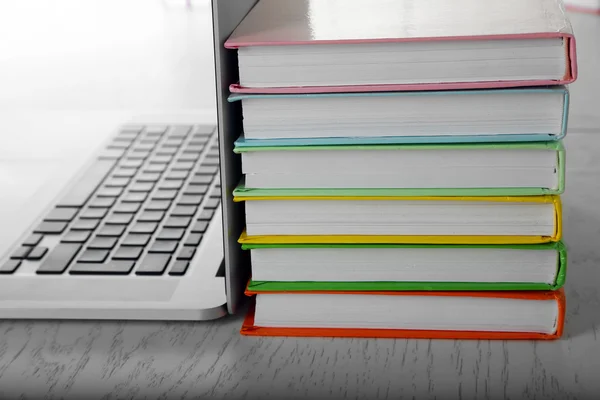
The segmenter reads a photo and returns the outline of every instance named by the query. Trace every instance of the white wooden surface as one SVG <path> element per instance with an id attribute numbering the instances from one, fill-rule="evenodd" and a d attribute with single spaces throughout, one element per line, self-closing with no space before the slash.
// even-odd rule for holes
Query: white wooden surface
<path id="1" fill-rule="evenodd" d="M 593 76 L 600 68 L 600 17 L 571 14 L 579 43 L 580 79 L 572 88 L 571 128 L 567 141 L 567 192 L 565 196 L 565 238 L 569 246 L 569 268 L 566 288 L 568 317 L 564 339 L 554 342 L 521 342 L 246 338 L 240 336 L 241 314 L 210 323 L 185 323 L 0 321 L 0 399 L 34 399 L 225 398 L 229 399 L 284 398 L 379 399 L 389 398 L 486 399 L 594 399 L 600 391 L 600 214 L 600 83 Z M 31 196 L 65 154 L 83 154 L 113 126 L 134 114 L 213 109 L 209 9 L 202 5 L 188 13 L 177 2 L 133 0 L 56 0 L 52 2 L 7 0 L 0 3 L 0 202 L 0 228 L 10 207 Z M 40 168 L 30 166 L 33 159 Z"/>

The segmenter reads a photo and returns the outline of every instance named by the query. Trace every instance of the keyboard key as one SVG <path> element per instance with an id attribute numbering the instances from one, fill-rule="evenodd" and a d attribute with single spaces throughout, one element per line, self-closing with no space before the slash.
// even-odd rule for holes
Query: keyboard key
<path id="1" fill-rule="evenodd" d="M 137 137 L 139 133 L 143 130 L 144 127 L 142 125 L 128 124 L 121 127 L 118 135 L 120 136 Z"/>
<path id="2" fill-rule="evenodd" d="M 190 183 L 200 185 L 208 185 L 213 181 L 214 177 L 213 175 L 195 175 L 190 181 Z"/>
<path id="3" fill-rule="evenodd" d="M 34 229 L 34 233 L 45 234 L 61 234 L 67 227 L 68 223 L 64 222 L 53 222 L 43 221 L 38 227 Z"/>
<path id="4" fill-rule="evenodd" d="M 153 243 L 149 249 L 150 254 L 151 253 L 174 253 L 176 250 L 178 246 L 179 242 L 177 241 L 162 240 L 158 240 Z"/>
<path id="5" fill-rule="evenodd" d="M 146 137 L 139 142 L 142 144 L 150 144 L 154 147 L 160 141 L 160 137 L 156 136 L 149 136 L 151 137 Z"/>
<path id="6" fill-rule="evenodd" d="M 36 246 L 40 243 L 43 238 L 43 235 L 37 234 L 32 234 L 24 241 L 23 246 Z"/>
<path id="7" fill-rule="evenodd" d="M 79 219 L 73 223 L 71 227 L 72 230 L 76 230 L 91 231 L 97 228 L 101 220 L 97 219 Z"/>
<path id="8" fill-rule="evenodd" d="M 169 148 L 178 149 L 181 145 L 183 141 L 179 139 L 169 139 L 162 143 L 162 148 Z"/>
<path id="9" fill-rule="evenodd" d="M 194 125 L 192 133 L 194 137 L 199 137 L 210 136 L 215 131 L 215 127 L 212 125 Z"/>
<path id="10" fill-rule="evenodd" d="M 215 175 L 218 171 L 218 167 L 216 166 L 202 166 L 202 165 L 197 168 L 196 167 L 195 174 L 198 175 Z"/>
<path id="11" fill-rule="evenodd" d="M 166 214 L 162 211 L 145 211 L 139 216 L 138 216 L 137 220 L 141 222 L 159 222 L 164 218 L 164 214 Z"/>
<path id="12" fill-rule="evenodd" d="M 173 157 L 169 155 L 156 155 L 150 160 L 149 161 L 150 164 L 167 164 L 171 162 Z"/>
<path id="13" fill-rule="evenodd" d="M 115 202 L 116 198 L 105 197 L 107 198 L 96 198 L 91 201 L 89 205 L 90 208 L 109 208 L 113 206 Z"/>
<path id="14" fill-rule="evenodd" d="M 184 246 L 177 256 L 177 260 L 191 260 L 194 256 L 196 251 L 196 247 L 186 246 Z"/>
<path id="15" fill-rule="evenodd" d="M 126 226 L 122 225 L 104 225 L 104 226 L 100 228 L 100 230 L 96 232 L 97 237 L 98 236 L 109 237 L 119 237 L 124 233 Z"/>
<path id="16" fill-rule="evenodd" d="M 127 159 L 119 163 L 119 167 L 122 168 L 134 168 L 136 169 L 142 166 L 144 162 L 142 161 L 144 160 L 134 159 Z M 139 149 L 139 144 L 138 147 Z"/>
<path id="17" fill-rule="evenodd" d="M 85 243 L 89 238 L 92 232 L 88 231 L 76 231 L 70 230 L 61 238 L 61 242 L 64 243 Z"/>
<path id="18" fill-rule="evenodd" d="M 156 154 L 159 155 L 170 155 L 170 156 L 174 155 L 178 152 L 178 148 L 174 147 L 160 147 Z"/>
<path id="19" fill-rule="evenodd" d="M 178 163 L 179 162 L 196 162 L 200 157 L 201 153 L 197 152 L 192 152 L 194 153 L 184 153 L 177 158 Z"/>
<path id="20" fill-rule="evenodd" d="M 208 226 L 209 222 L 207 221 L 197 221 L 193 226 L 191 230 L 192 233 L 204 233 L 206 230 Z"/>
<path id="21" fill-rule="evenodd" d="M 32 251 L 32 247 L 26 246 L 20 246 L 20 247 L 16 249 L 13 253 L 10 258 L 13 259 L 18 260 L 22 260 L 27 258 L 28 254 Z"/>
<path id="22" fill-rule="evenodd" d="M 200 144 L 194 145 L 189 144 L 184 147 L 182 154 L 194 154 L 198 156 L 198 158 L 200 157 L 205 147 L 203 144 Z"/>
<path id="23" fill-rule="evenodd" d="M 19 260 L 8 260 L 1 266 L 0 267 L 0 274 L 11 274 L 15 272 L 21 264 L 22 262 Z"/>
<path id="24" fill-rule="evenodd" d="M 107 149 L 114 150 L 121 150 L 125 151 L 126 150 L 130 147 L 131 143 L 131 141 L 124 138 L 115 138 L 107 147 Z"/>
<path id="25" fill-rule="evenodd" d="M 134 150 L 145 151 L 150 151 L 154 149 L 154 144 L 152 144 L 140 142 L 135 146 Z"/>
<path id="26" fill-rule="evenodd" d="M 149 243 L 151 236 L 150 234 L 128 234 L 125 238 L 123 242 L 120 244 L 123 246 L 136 246 L 143 247 L 147 245 Z"/>
<path id="27" fill-rule="evenodd" d="M 75 275 L 128 275 L 132 270 L 135 264 L 135 261 L 123 260 L 113 260 L 106 263 L 76 263 L 69 269 L 69 273 Z"/>
<path id="28" fill-rule="evenodd" d="M 131 146 L 134 143 L 135 139 L 134 137 L 124 136 L 119 136 L 115 138 L 111 141 L 111 146 L 116 146 L 120 144 L 124 145 L 126 149 L 127 148 Z"/>
<path id="29" fill-rule="evenodd" d="M 184 180 L 178 180 L 174 179 L 172 180 L 166 180 L 160 183 L 159 186 L 160 189 L 179 189 L 183 186 Z"/>
<path id="30" fill-rule="evenodd" d="M 117 238 L 113 237 L 102 237 L 96 236 L 88 245 L 89 249 L 112 250 L 115 246 L 118 240 Z"/>
<path id="31" fill-rule="evenodd" d="M 164 172 L 166 168 L 166 165 L 164 164 L 150 164 L 144 168 L 144 172 Z"/>
<path id="32" fill-rule="evenodd" d="M 165 177 L 166 180 L 182 180 L 186 179 L 189 174 L 189 171 L 183 171 L 179 170 L 181 171 L 170 171 Z"/>
<path id="33" fill-rule="evenodd" d="M 180 228 L 163 228 L 159 233 L 156 238 L 158 240 L 181 240 L 185 234 L 185 230 Z"/>
<path id="34" fill-rule="evenodd" d="M 197 247 L 201 242 L 203 235 L 198 233 L 193 233 L 188 236 L 184 243 L 185 246 L 195 246 Z"/>
<path id="35" fill-rule="evenodd" d="M 141 182 L 156 182 L 160 179 L 161 175 L 160 173 L 152 172 L 145 172 L 136 177 L 136 181 Z"/>
<path id="36" fill-rule="evenodd" d="M 212 218 L 214 214 L 214 210 L 210 209 L 203 209 L 198 216 L 197 219 L 200 220 L 210 221 Z"/>
<path id="37" fill-rule="evenodd" d="M 114 213 L 120 213 L 133 214 L 137 213 L 142 204 L 138 203 L 126 203 L 120 202 L 113 210 Z"/>
<path id="38" fill-rule="evenodd" d="M 157 200 L 171 200 L 175 199 L 176 196 L 177 198 L 178 191 L 176 190 L 158 190 L 152 195 L 152 199 Z"/>
<path id="39" fill-rule="evenodd" d="M 167 200 L 153 200 L 151 201 L 145 205 L 144 209 L 146 210 L 153 211 L 163 211 L 169 209 L 170 205 L 171 205 L 171 201 Z"/>
<path id="40" fill-rule="evenodd" d="M 162 275 L 166 269 L 171 258 L 170 254 L 148 254 L 138 265 L 136 272 L 137 275 Z"/>
<path id="41" fill-rule="evenodd" d="M 88 208 L 83 211 L 80 215 L 81 220 L 82 219 L 100 219 L 104 218 L 107 213 L 107 209 L 105 208 Z"/>
<path id="42" fill-rule="evenodd" d="M 134 225 L 133 226 L 130 231 L 132 233 L 144 233 L 151 234 L 155 232 L 157 228 L 158 224 L 159 223 L 151 222 L 139 222 Z"/>
<path id="43" fill-rule="evenodd" d="M 219 164 L 219 159 L 218 157 L 214 157 L 206 156 L 202 163 L 203 166 L 218 166 Z"/>
<path id="44" fill-rule="evenodd" d="M 121 178 L 125 177 L 126 178 L 130 178 L 134 176 L 137 172 L 137 170 L 133 169 L 125 169 L 119 168 L 112 174 L 116 177 Z"/>
<path id="45" fill-rule="evenodd" d="M 191 221 L 191 217 L 170 217 L 164 222 L 164 227 L 169 228 L 187 228 L 189 225 Z"/>
<path id="46" fill-rule="evenodd" d="M 181 205 L 198 205 L 202 202 L 203 198 L 203 196 L 199 195 L 183 195 L 176 204 Z"/>
<path id="47" fill-rule="evenodd" d="M 128 192 L 122 200 L 124 202 L 128 202 L 141 203 L 145 201 L 147 197 L 148 193 L 140 192 Z"/>
<path id="48" fill-rule="evenodd" d="M 83 207 L 100 184 L 113 168 L 117 160 L 104 159 L 106 160 L 97 160 L 79 179 L 70 189 L 69 193 L 63 197 L 58 206 L 67 207 Z"/>
<path id="49" fill-rule="evenodd" d="M 122 194 L 123 190 L 123 188 L 119 187 L 104 187 L 99 190 L 96 194 L 98 197 L 118 197 Z"/>
<path id="50" fill-rule="evenodd" d="M 216 198 L 221 199 L 221 189 L 219 188 L 215 188 L 211 191 L 210 196 L 212 198 Z"/>
<path id="51" fill-rule="evenodd" d="M 150 126 L 146 128 L 146 136 L 162 136 L 168 130 L 167 126 Z"/>
<path id="52" fill-rule="evenodd" d="M 169 213 L 173 216 L 193 216 L 196 214 L 198 207 L 196 206 L 177 206 Z"/>
<path id="53" fill-rule="evenodd" d="M 210 198 L 204 203 L 203 207 L 207 209 L 215 209 L 219 206 L 220 202 L 220 198 Z"/>
<path id="54" fill-rule="evenodd" d="M 83 263 L 103 263 L 109 255 L 109 250 L 86 249 L 80 257 L 79 256 L 78 262 Z"/>
<path id="55" fill-rule="evenodd" d="M 190 171 L 194 166 L 195 163 L 191 161 L 184 161 L 182 162 L 177 162 L 173 164 L 172 169 L 174 171 L 182 170 L 186 171 Z"/>
<path id="56" fill-rule="evenodd" d="M 208 186 L 206 185 L 202 185 L 190 184 L 183 189 L 183 193 L 186 195 L 202 195 L 206 194 L 208 190 Z"/>
<path id="57" fill-rule="evenodd" d="M 130 178 L 125 178 L 113 177 L 104 182 L 105 187 L 123 187 L 127 186 L 130 182 Z"/>
<path id="58" fill-rule="evenodd" d="M 26 259 L 32 261 L 38 261 L 42 259 L 46 254 L 48 252 L 48 248 L 44 247 L 34 247 L 31 251 L 27 256 Z"/>
<path id="59" fill-rule="evenodd" d="M 185 138 L 190 134 L 192 130 L 192 126 L 175 126 L 168 135 L 171 138 Z"/>
<path id="60" fill-rule="evenodd" d="M 127 246 L 120 246 L 117 250 L 113 256 L 113 260 L 138 260 L 141 255 L 143 251 L 143 247 Z"/>
<path id="61" fill-rule="evenodd" d="M 117 214 L 112 214 L 106 219 L 105 223 L 108 225 L 126 225 L 130 223 L 133 219 L 134 214 L 124 213 L 115 213 Z"/>
<path id="62" fill-rule="evenodd" d="M 145 160 L 149 155 L 150 155 L 151 151 L 144 148 L 133 148 L 130 153 L 128 157 L 128 158 L 133 159 Z"/>
<path id="63" fill-rule="evenodd" d="M 82 247 L 80 244 L 70 243 L 60 243 L 49 253 L 36 272 L 39 274 L 60 274 L 64 272 L 76 256 Z"/>
<path id="64" fill-rule="evenodd" d="M 212 148 L 207 152 L 207 156 L 214 157 L 219 157 L 219 149 L 217 148 Z"/>
<path id="65" fill-rule="evenodd" d="M 165 228 L 187 228 L 190 224 L 192 222 L 192 218 L 190 217 L 176 217 L 170 216 L 165 222 L 164 224 Z"/>
<path id="66" fill-rule="evenodd" d="M 142 183 L 136 183 L 130 186 L 129 189 L 132 192 L 149 192 L 153 190 L 154 184 L 150 182 L 144 182 Z"/>
<path id="67" fill-rule="evenodd" d="M 77 213 L 79 209 L 75 208 L 63 207 L 65 208 L 56 208 L 49 212 L 49 213 L 44 219 L 45 221 L 62 222 L 69 222 L 73 220 Z"/>

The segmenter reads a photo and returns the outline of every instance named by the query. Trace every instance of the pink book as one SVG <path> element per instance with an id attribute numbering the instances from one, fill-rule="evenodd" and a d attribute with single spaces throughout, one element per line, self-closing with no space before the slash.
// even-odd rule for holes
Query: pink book
<path id="1" fill-rule="evenodd" d="M 300 93 L 402 91 L 487 88 L 561 85 L 573 82 L 577 76 L 575 38 L 561 0 L 265 0 L 260 0 L 224 44 L 226 48 L 238 50 L 240 80 L 230 88 L 233 93 Z"/>

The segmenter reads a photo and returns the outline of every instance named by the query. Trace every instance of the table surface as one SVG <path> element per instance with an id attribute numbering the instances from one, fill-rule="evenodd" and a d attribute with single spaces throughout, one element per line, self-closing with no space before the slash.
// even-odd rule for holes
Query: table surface
<path id="1" fill-rule="evenodd" d="M 569 247 L 569 272 L 566 286 L 567 306 L 566 331 L 563 339 L 551 342 L 255 338 L 239 336 L 243 314 L 205 323 L 10 321 L 0 322 L 0 399 L 66 398 L 203 398 L 252 399 L 262 397 L 357 399 L 414 398 L 498 399 L 590 398 L 600 392 L 600 264 L 600 158 L 599 81 L 592 76 L 600 67 L 600 17 L 571 13 L 579 48 L 580 80 L 572 86 L 571 120 L 567 140 L 567 189 L 564 197 L 565 239 Z M 0 180 L 4 206 L 28 197 L 44 179 L 38 172 L 21 167 L 35 162 L 44 167 L 60 163 L 62 153 L 84 149 L 105 131 L 134 113 L 203 110 L 214 113 L 209 7 L 202 1 L 190 12 L 175 1 L 58 0 L 49 6 L 42 0 L 10 1 L 0 2 L 0 36 L 11 38 L 0 42 L 0 120 L 5 133 L 0 138 Z"/>

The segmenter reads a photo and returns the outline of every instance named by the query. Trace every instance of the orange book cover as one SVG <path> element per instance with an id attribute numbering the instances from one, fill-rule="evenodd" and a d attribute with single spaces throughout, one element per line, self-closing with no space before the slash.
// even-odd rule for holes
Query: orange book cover
<path id="1" fill-rule="evenodd" d="M 387 329 L 321 328 L 288 328 L 255 326 L 254 321 L 255 302 L 251 304 L 250 308 L 240 331 L 242 335 L 253 336 L 315 337 L 375 338 L 433 339 L 500 340 L 554 340 L 559 338 L 563 335 L 566 303 L 563 289 L 555 291 L 533 292 L 528 291 L 512 292 L 378 292 L 379 295 L 401 296 L 405 295 L 438 296 L 457 296 L 503 298 L 531 300 L 545 300 L 554 299 L 558 304 L 558 319 L 556 323 L 556 331 L 552 334 L 547 334 L 531 332 L 510 332 L 419 330 Z M 373 292 L 335 292 L 346 294 L 358 295 L 365 294 L 373 294 Z M 316 291 L 305 293 L 324 294 L 330 293 Z M 246 290 L 247 295 L 252 296 L 257 293 Z M 285 293 L 287 292 L 269 292 L 271 293 Z"/>

